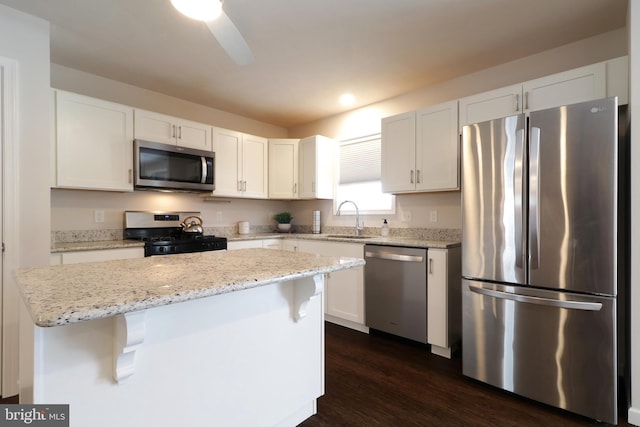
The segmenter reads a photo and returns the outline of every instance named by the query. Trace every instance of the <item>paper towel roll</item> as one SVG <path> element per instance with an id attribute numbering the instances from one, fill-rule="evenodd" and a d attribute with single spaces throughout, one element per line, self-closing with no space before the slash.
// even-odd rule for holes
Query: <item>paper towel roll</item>
<path id="1" fill-rule="evenodd" d="M 249 234 L 250 230 L 250 223 L 247 221 L 240 221 L 238 224 L 238 230 L 239 234 Z"/>
<path id="2" fill-rule="evenodd" d="M 320 234 L 321 231 L 320 226 L 320 212 L 319 210 L 315 210 L 313 211 L 312 212 L 312 233 L 315 234 Z"/>

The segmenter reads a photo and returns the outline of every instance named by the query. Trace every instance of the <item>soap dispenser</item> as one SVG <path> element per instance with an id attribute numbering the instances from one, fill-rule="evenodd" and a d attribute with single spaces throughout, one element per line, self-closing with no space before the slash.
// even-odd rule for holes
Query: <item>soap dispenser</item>
<path id="1" fill-rule="evenodd" d="M 388 224 L 387 219 L 383 219 L 383 222 L 381 230 L 381 236 L 384 237 L 388 237 L 389 233 L 389 228 Z"/>

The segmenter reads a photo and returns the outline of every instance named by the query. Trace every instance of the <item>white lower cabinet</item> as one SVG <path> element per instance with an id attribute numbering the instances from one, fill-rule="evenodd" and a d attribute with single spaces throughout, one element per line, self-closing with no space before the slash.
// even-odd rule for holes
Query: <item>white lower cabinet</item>
<path id="1" fill-rule="evenodd" d="M 449 358 L 461 340 L 461 248 L 445 249 L 428 249 L 427 280 L 427 341 L 431 346 L 432 353 Z"/>
<path id="2" fill-rule="evenodd" d="M 80 251 L 53 253 L 50 256 L 50 265 L 64 265 L 91 262 L 95 262 L 127 259 L 140 258 L 144 257 L 144 247 L 134 247 L 132 248 L 124 248 Z"/>
<path id="3" fill-rule="evenodd" d="M 368 330 L 364 324 L 364 269 L 362 267 L 330 273 L 325 282 L 325 308 L 326 320 L 335 323 L 358 330 L 364 331 Z M 359 258 L 364 258 L 364 244 L 320 241 L 298 240 L 297 245 L 298 251 L 312 253 L 327 256 L 341 256 Z"/>

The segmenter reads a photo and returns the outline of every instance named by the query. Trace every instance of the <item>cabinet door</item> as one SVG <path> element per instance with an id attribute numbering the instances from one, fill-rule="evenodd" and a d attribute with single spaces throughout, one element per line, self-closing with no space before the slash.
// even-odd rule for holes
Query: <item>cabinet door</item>
<path id="1" fill-rule="evenodd" d="M 155 142 L 176 145 L 176 135 L 177 131 L 173 117 L 153 112 L 137 109 L 134 111 L 135 120 L 134 133 L 136 139 L 140 139 Z"/>
<path id="2" fill-rule="evenodd" d="M 629 71 L 628 56 L 624 56 L 607 61 L 606 63 L 607 97 L 618 96 L 618 105 L 624 105 L 628 104 L 629 84 Z"/>
<path id="3" fill-rule="evenodd" d="M 91 262 L 97 262 L 113 260 L 119 260 L 139 258 L 144 258 L 144 247 L 137 247 L 135 248 L 125 248 L 98 250 L 81 251 L 73 252 L 65 252 L 52 255 L 60 255 L 60 258 L 55 257 L 51 257 L 51 265 L 57 265 L 62 264 L 64 265 Z"/>
<path id="4" fill-rule="evenodd" d="M 449 347 L 448 336 L 448 304 L 447 269 L 447 251 L 439 249 L 428 249 L 427 282 L 427 300 L 428 304 L 427 313 L 427 340 L 429 344 L 436 345 L 444 348 Z"/>
<path id="5" fill-rule="evenodd" d="M 606 97 L 606 63 L 600 63 L 567 71 L 527 82 L 523 84 L 525 111 L 533 111 L 602 98 Z"/>
<path id="6" fill-rule="evenodd" d="M 416 130 L 416 116 L 414 111 L 390 117 L 383 118 L 381 124 L 381 175 L 382 191 L 390 193 L 411 191 L 415 190 L 415 152 Z"/>
<path id="7" fill-rule="evenodd" d="M 228 196 L 237 197 L 241 195 L 241 178 L 240 173 L 241 167 L 240 156 L 241 150 L 242 134 L 238 132 L 220 128 L 213 128 L 213 132 L 212 136 L 213 142 L 213 150 L 215 154 L 215 189 L 212 195 L 221 196 Z"/>
<path id="8" fill-rule="evenodd" d="M 269 199 L 293 199 L 298 197 L 298 139 L 271 139 L 269 142 L 269 153 L 268 157 L 269 165 L 268 169 L 269 173 Z"/>
<path id="9" fill-rule="evenodd" d="M 232 241 L 227 241 L 227 250 L 233 250 L 253 248 L 263 248 L 263 241 L 259 239 L 258 240 L 254 240 Z"/>
<path id="10" fill-rule="evenodd" d="M 307 199 L 332 199 L 334 195 L 334 164 L 336 164 L 335 151 L 335 142 L 328 138 L 319 135 L 302 139 L 299 146 L 300 154 L 300 166 L 299 171 L 300 177 L 299 181 L 300 185 L 299 197 Z"/>
<path id="11" fill-rule="evenodd" d="M 466 125 L 504 117 L 523 112 L 522 99 L 522 84 L 515 85 L 490 91 L 464 98 L 459 101 L 459 126 L 460 130 Z"/>
<path id="12" fill-rule="evenodd" d="M 206 151 L 212 151 L 211 126 L 195 122 L 180 119 L 176 121 L 177 131 L 177 145 L 185 147 L 188 147 Z"/>
<path id="13" fill-rule="evenodd" d="M 66 92 L 56 90 L 56 183 L 58 187 L 102 190 L 125 191 L 133 191 L 132 175 L 133 159 L 133 109 L 126 106 Z"/>
<path id="14" fill-rule="evenodd" d="M 241 169 L 243 196 L 253 198 L 268 198 L 268 139 L 244 134 L 242 141 L 242 164 Z"/>
<path id="15" fill-rule="evenodd" d="M 416 191 L 431 191 L 454 190 L 459 189 L 459 168 L 458 105 L 457 100 L 420 110 L 416 114 L 417 127 L 416 132 Z"/>
<path id="16" fill-rule="evenodd" d="M 325 284 L 325 312 L 329 315 L 360 324 L 364 324 L 364 269 L 358 268 L 330 273 Z M 330 256 L 341 256 L 363 258 L 364 254 L 364 245 L 352 243 L 322 242 L 299 240 L 298 251 Z"/>

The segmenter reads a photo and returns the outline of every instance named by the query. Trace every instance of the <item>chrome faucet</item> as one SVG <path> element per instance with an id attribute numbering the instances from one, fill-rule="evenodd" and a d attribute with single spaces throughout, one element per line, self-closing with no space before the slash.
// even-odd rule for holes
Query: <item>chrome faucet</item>
<path id="1" fill-rule="evenodd" d="M 340 216 L 340 210 L 342 206 L 346 203 L 351 203 L 355 207 L 356 213 L 356 217 L 355 234 L 356 236 L 360 236 L 360 232 L 363 230 L 360 226 L 359 221 L 359 211 L 357 206 L 354 201 L 346 200 L 342 202 L 341 202 L 338 207 L 337 209 L 336 216 Z"/>

